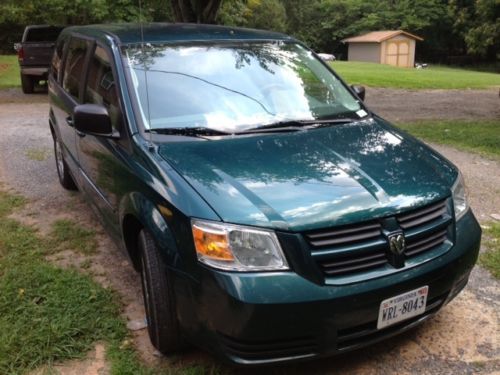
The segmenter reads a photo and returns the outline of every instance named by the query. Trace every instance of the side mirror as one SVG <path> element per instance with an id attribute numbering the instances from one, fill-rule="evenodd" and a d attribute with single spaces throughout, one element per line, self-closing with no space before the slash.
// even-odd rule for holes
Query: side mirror
<path id="1" fill-rule="evenodd" d="M 363 101 L 365 100 L 365 91 L 366 91 L 364 86 L 356 85 L 351 85 L 351 87 L 358 97 Z"/>
<path id="2" fill-rule="evenodd" d="M 74 108 L 73 121 L 76 130 L 85 134 L 108 137 L 115 137 L 111 123 L 110 117 L 106 108 L 100 105 L 90 104 L 82 104 L 84 105 L 79 105 Z"/>

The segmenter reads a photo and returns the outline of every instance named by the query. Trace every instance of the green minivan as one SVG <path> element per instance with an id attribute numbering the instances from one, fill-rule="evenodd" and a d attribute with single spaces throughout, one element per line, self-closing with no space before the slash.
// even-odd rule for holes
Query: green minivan
<path id="1" fill-rule="evenodd" d="M 432 149 L 383 120 L 363 104 L 364 88 L 348 85 L 306 45 L 286 35 L 264 31 L 216 26 L 184 24 L 112 24 L 65 28 L 56 44 L 49 81 L 50 124 L 59 179 L 64 188 L 81 190 L 107 230 L 128 255 L 141 277 L 149 335 L 154 346 L 163 353 L 173 353 L 192 343 L 236 364 L 253 365 L 308 359 L 344 353 L 408 330 L 435 314 L 464 288 L 479 251 L 481 230 L 468 205 L 463 179 L 455 166 Z"/>

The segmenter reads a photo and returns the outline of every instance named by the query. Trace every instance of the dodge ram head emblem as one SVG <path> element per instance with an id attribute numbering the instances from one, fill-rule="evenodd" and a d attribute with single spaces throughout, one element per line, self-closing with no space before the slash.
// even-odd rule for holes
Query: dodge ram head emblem
<path id="1" fill-rule="evenodd" d="M 394 254 L 399 255 L 403 254 L 406 249 L 406 247 L 405 238 L 403 233 L 395 233 L 397 234 L 392 234 L 388 236 L 389 243 L 390 247 L 390 251 Z"/>

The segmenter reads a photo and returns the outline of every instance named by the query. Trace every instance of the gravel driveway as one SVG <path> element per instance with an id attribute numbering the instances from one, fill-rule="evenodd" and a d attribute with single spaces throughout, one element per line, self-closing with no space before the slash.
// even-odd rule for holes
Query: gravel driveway
<path id="1" fill-rule="evenodd" d="M 475 90 L 416 90 L 373 88 L 368 87 L 366 91 L 366 102 L 372 110 L 389 120 L 395 122 L 408 122 L 420 120 L 441 119 L 500 119 L 500 104 L 499 89 Z"/>
<path id="2" fill-rule="evenodd" d="M 30 198 L 30 204 L 15 217 L 40 229 L 40 233 L 46 233 L 54 220 L 61 218 L 72 218 L 85 226 L 94 228 L 98 233 L 99 249 L 97 254 L 91 257 L 90 271 L 99 282 L 118 291 L 124 302 L 124 314 L 132 325 L 144 320 L 139 279 L 125 259 L 114 246 L 79 195 L 65 191 L 58 185 L 52 151 L 52 142 L 47 123 L 48 106 L 43 95 L 24 96 L 16 90 L 0 91 L 0 184 L 5 188 L 10 188 Z M 499 282 L 495 280 L 482 268 L 476 267 L 467 288 L 452 302 L 441 310 L 436 317 L 408 333 L 345 356 L 261 371 L 276 373 L 343 373 L 348 372 L 364 374 L 439 373 L 500 373 L 499 328 L 500 296 Z M 475 213 L 482 222 L 488 220 L 491 213 L 500 213 L 500 162 L 488 160 L 446 147 L 436 148 L 460 167 L 469 183 L 471 200 Z M 376 89 L 368 89 L 368 100 L 379 114 L 396 120 L 391 109 L 408 104 L 408 96 L 393 95 L 389 105 L 384 102 L 389 91 L 384 89 L 384 95 L 372 96 Z M 145 329 L 133 330 L 135 344 L 144 360 L 152 364 L 169 365 L 173 361 L 158 356 L 151 346 Z M 58 368 L 63 373 L 90 373 L 103 363 L 101 354 L 98 365 L 95 361 L 71 362 Z M 73 265 L 78 266 L 88 258 L 68 250 L 51 259 L 62 266 Z M 197 350 L 175 359 L 183 363 L 216 364 L 210 356 Z M 452 113 L 466 115 L 476 107 L 471 104 L 470 109 L 459 107 Z M 420 92 L 420 98 L 410 103 L 414 106 L 428 97 L 426 92 Z M 490 113 L 497 113 L 498 107 L 492 108 L 499 102 L 491 101 Z M 478 95 L 489 96 L 489 91 L 480 91 Z M 450 96 L 455 98 L 460 95 L 458 91 Z M 470 97 L 468 90 L 463 98 Z"/>

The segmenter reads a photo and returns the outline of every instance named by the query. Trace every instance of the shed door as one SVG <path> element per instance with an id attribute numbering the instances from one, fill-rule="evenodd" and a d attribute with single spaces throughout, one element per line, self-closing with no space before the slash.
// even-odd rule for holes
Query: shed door
<path id="1" fill-rule="evenodd" d="M 410 55 L 409 41 L 389 41 L 387 46 L 386 53 L 386 64 L 402 67 L 408 67 Z"/>

